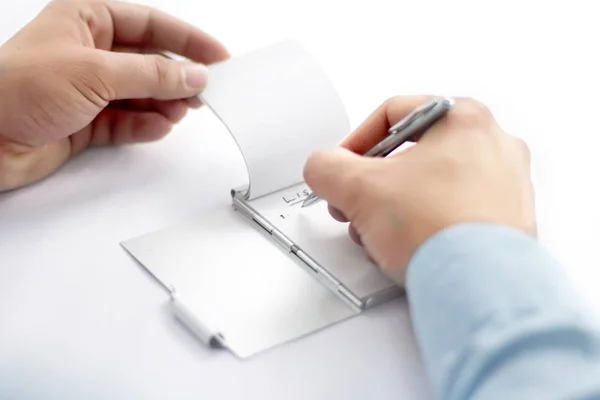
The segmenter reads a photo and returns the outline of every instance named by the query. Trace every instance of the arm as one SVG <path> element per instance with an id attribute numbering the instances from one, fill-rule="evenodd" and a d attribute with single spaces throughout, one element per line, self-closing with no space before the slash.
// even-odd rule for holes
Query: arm
<path id="1" fill-rule="evenodd" d="M 349 221 L 351 235 L 391 279 L 406 287 L 417 337 L 430 378 L 438 397 L 445 399 L 600 399 L 600 333 L 582 315 L 583 308 L 558 265 L 532 237 L 537 230 L 534 194 L 530 173 L 530 153 L 527 144 L 502 130 L 486 106 L 472 99 L 456 99 L 455 106 L 423 135 L 414 146 L 384 159 L 360 156 L 387 135 L 388 128 L 424 102 L 423 97 L 390 98 L 342 143 L 341 149 L 317 152 L 310 157 L 305 168 L 305 179 L 315 194 L 329 202 L 332 216 L 341 221 Z"/>
<path id="2" fill-rule="evenodd" d="M 560 267 L 533 238 L 519 231 L 491 224 L 463 224 L 448 228 L 426 241 L 415 254 L 408 268 L 407 289 L 414 325 L 428 374 L 439 398 L 448 399 L 485 398 L 514 399 L 588 399 L 600 397 L 600 333 L 582 314 L 582 306 Z"/>

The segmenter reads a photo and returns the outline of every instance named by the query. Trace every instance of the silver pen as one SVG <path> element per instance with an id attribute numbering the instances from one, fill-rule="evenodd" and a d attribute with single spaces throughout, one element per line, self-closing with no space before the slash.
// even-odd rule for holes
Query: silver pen
<path id="1" fill-rule="evenodd" d="M 385 157 L 412 138 L 416 136 L 421 135 L 449 110 L 454 104 L 454 100 L 450 98 L 434 99 L 418 107 L 390 128 L 387 136 L 364 154 L 364 156 L 373 157 Z M 302 202 L 302 207 L 306 207 L 315 204 L 322 199 L 312 193 Z"/>

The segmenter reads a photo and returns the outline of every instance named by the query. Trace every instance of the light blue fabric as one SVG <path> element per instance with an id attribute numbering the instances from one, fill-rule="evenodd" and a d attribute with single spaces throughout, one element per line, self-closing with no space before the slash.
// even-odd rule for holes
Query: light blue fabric
<path id="1" fill-rule="evenodd" d="M 473 223 L 454 226 L 437 234 L 422 245 L 412 259 L 407 272 L 407 291 L 415 330 L 428 375 L 438 399 L 501 399 L 505 400 L 536 399 L 600 399 L 600 332 L 598 327 L 586 318 L 582 304 L 561 268 L 535 239 L 519 231 L 497 225 Z"/>

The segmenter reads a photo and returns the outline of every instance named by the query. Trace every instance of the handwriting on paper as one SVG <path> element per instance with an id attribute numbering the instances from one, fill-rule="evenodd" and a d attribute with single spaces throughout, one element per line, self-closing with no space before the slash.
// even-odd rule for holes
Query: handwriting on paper
<path id="1" fill-rule="evenodd" d="M 298 204 L 303 201 L 306 197 L 310 195 L 310 191 L 309 189 L 306 189 L 292 193 L 286 193 L 283 197 L 282 195 L 282 199 L 287 205 L 292 206 Z"/>
<path id="2" fill-rule="evenodd" d="M 253 200 L 251 206 L 265 218 L 270 219 L 284 220 L 288 221 L 292 214 L 299 213 L 302 209 L 302 202 L 313 192 L 303 183 L 285 189 L 271 195 L 266 196 Z"/>

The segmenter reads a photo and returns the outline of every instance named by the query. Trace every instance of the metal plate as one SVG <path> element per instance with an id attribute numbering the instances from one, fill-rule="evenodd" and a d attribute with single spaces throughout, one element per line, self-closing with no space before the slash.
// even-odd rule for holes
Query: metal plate
<path id="1" fill-rule="evenodd" d="M 376 305 L 399 296 L 403 293 L 399 286 L 385 276 L 379 268 L 369 260 L 362 248 L 354 243 L 349 237 L 347 224 L 335 221 L 330 215 L 325 201 L 310 207 L 302 208 L 301 203 L 310 192 L 304 183 L 248 202 L 249 205 L 292 242 L 306 253 L 322 267 L 331 274 L 356 296 L 365 302 L 367 307 Z"/>
<path id="2" fill-rule="evenodd" d="M 166 287 L 172 286 L 186 299 L 187 305 L 204 325 L 224 336 L 226 347 L 238 356 L 243 358 L 300 337 L 357 314 L 357 312 L 312 277 L 293 261 L 292 257 L 266 238 L 228 205 L 207 210 L 192 221 L 151 233 L 123 242 L 123 247 Z"/>

